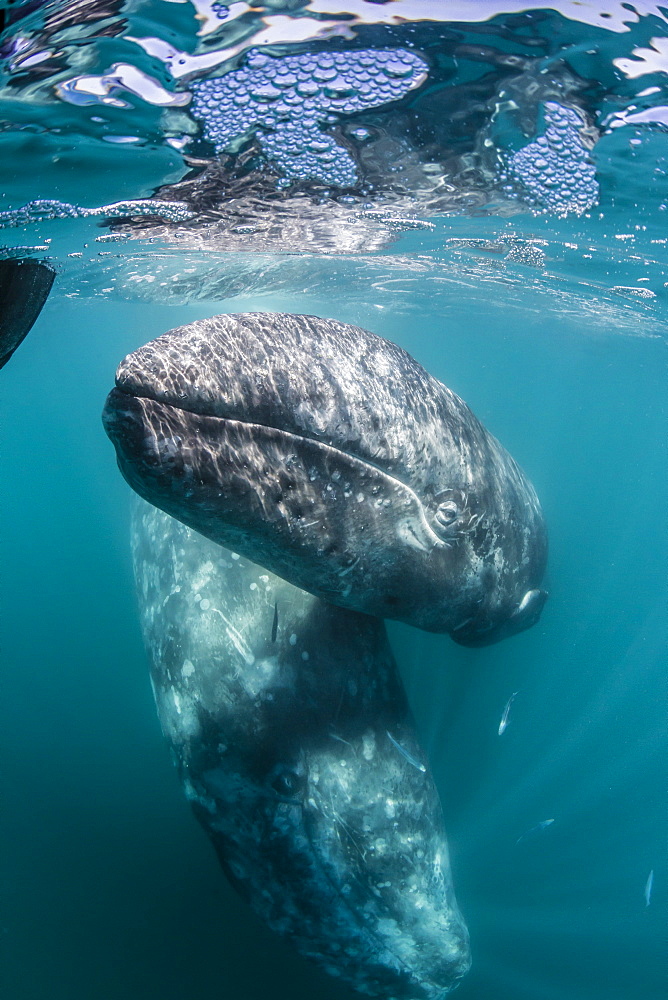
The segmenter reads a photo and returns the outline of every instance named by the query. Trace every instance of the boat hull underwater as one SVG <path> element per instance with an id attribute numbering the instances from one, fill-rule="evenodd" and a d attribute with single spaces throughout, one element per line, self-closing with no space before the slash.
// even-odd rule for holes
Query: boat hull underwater
<path id="1" fill-rule="evenodd" d="M 0 260 L 0 368 L 4 367 L 27 335 L 37 319 L 50 293 L 55 277 L 55 271 L 49 266 L 40 261 L 29 258 Z"/>

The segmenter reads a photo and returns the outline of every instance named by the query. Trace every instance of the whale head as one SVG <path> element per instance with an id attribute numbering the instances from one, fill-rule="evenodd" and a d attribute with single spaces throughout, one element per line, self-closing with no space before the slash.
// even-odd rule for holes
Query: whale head
<path id="1" fill-rule="evenodd" d="M 548 553 L 545 524 L 535 491 L 517 464 L 460 399 L 397 346 L 366 331 L 331 320 L 287 314 L 251 313 L 213 317 L 170 331 L 128 356 L 121 364 L 103 418 L 125 478 L 141 496 L 216 542 L 233 548 L 296 585 L 335 604 L 380 617 L 395 618 L 431 631 L 448 632 L 462 645 L 484 645 L 525 629 L 537 621 L 546 596 L 540 585 Z"/>

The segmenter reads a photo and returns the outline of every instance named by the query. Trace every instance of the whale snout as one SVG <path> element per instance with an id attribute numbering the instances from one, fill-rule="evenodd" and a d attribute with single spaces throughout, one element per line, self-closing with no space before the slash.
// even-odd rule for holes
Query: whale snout
<path id="1" fill-rule="evenodd" d="M 517 606 L 510 614 L 501 621 L 487 620 L 467 620 L 451 631 L 451 638 L 461 645 L 472 647 L 480 647 L 492 644 L 516 634 L 529 628 L 538 622 L 543 608 L 548 596 L 547 591 L 535 588 L 526 592 Z"/>
<path id="2" fill-rule="evenodd" d="M 155 421 L 154 405 L 151 400 L 129 395 L 117 389 L 113 389 L 108 396 L 102 415 L 104 429 L 116 448 L 118 464 L 124 476 L 133 489 L 147 499 L 152 500 L 151 484 L 166 478 L 175 483 L 183 481 L 188 475 L 189 447 L 183 436 L 183 428 L 164 419 Z"/>
<path id="3" fill-rule="evenodd" d="M 122 440 L 130 447 L 145 435 L 145 428 L 141 419 L 138 406 L 134 397 L 128 395 L 115 388 L 108 395 L 102 414 L 102 420 L 104 428 L 109 438 L 114 442 Z"/>

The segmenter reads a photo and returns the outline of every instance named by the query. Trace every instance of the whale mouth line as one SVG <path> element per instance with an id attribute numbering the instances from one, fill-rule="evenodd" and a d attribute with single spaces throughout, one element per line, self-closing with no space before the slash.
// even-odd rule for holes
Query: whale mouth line
<path id="1" fill-rule="evenodd" d="M 115 391 L 126 398 L 135 400 L 146 399 L 159 406 L 179 411 L 190 415 L 229 424 L 236 424 L 248 428 L 257 428 L 263 431 L 272 432 L 298 442 L 307 442 L 325 452 L 330 452 L 334 455 L 343 457 L 347 462 L 356 463 L 373 471 L 394 484 L 408 495 L 415 505 L 419 514 L 421 525 L 427 532 L 433 547 L 451 548 L 451 542 L 443 539 L 435 532 L 426 515 L 423 503 L 411 486 L 394 476 L 386 470 L 369 460 L 315 437 L 286 430 L 278 426 L 240 419 L 189 408 L 179 404 L 157 398 L 146 392 L 140 393 L 129 391 L 121 386 L 116 386 L 109 395 L 105 409 L 110 406 Z"/>
<path id="2" fill-rule="evenodd" d="M 141 387 L 145 391 L 139 391 L 120 385 L 117 380 L 114 390 L 129 398 L 150 400 L 158 405 L 168 407 L 194 416 L 260 428 L 271 431 L 276 431 L 294 438 L 310 442 L 339 453 L 380 473 L 411 492 L 419 503 L 421 503 L 410 486 L 390 474 L 386 470 L 366 456 L 361 456 L 347 451 L 314 435 L 287 430 L 276 423 L 264 423 L 254 420 L 246 420 L 239 416 L 217 413 L 204 407 L 190 407 L 172 399 L 164 399 L 152 394 Z"/>

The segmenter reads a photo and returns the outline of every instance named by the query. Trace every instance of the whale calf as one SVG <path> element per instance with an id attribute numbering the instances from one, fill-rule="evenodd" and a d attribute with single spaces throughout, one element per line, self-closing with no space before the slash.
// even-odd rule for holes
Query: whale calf
<path id="1" fill-rule="evenodd" d="M 198 534 L 162 512 L 137 499 L 133 527 L 133 553 L 143 632 L 150 660 L 152 683 L 161 724 L 174 752 L 186 793 L 233 885 L 267 924 L 330 974 L 361 993 L 384 1000 L 438 1000 L 454 986 L 470 966 L 468 935 L 454 897 L 440 801 L 417 737 L 382 621 L 325 603 Z"/>
<path id="2" fill-rule="evenodd" d="M 337 605 L 380 617 L 395 618 L 429 631 L 448 632 L 460 643 L 481 646 L 522 630 L 537 621 L 546 596 L 540 588 L 547 552 L 546 528 L 535 490 L 513 459 L 457 395 L 426 372 L 406 351 L 371 332 L 333 320 L 291 314 L 245 313 L 217 316 L 174 329 L 124 358 L 102 416 L 126 480 L 141 496 L 218 543 L 231 547 L 295 585 Z"/>
<path id="3" fill-rule="evenodd" d="M 50 292 L 55 276 L 54 270 L 46 264 L 30 258 L 0 260 L 0 368 L 4 367 L 30 330 L 40 313 Z"/>

